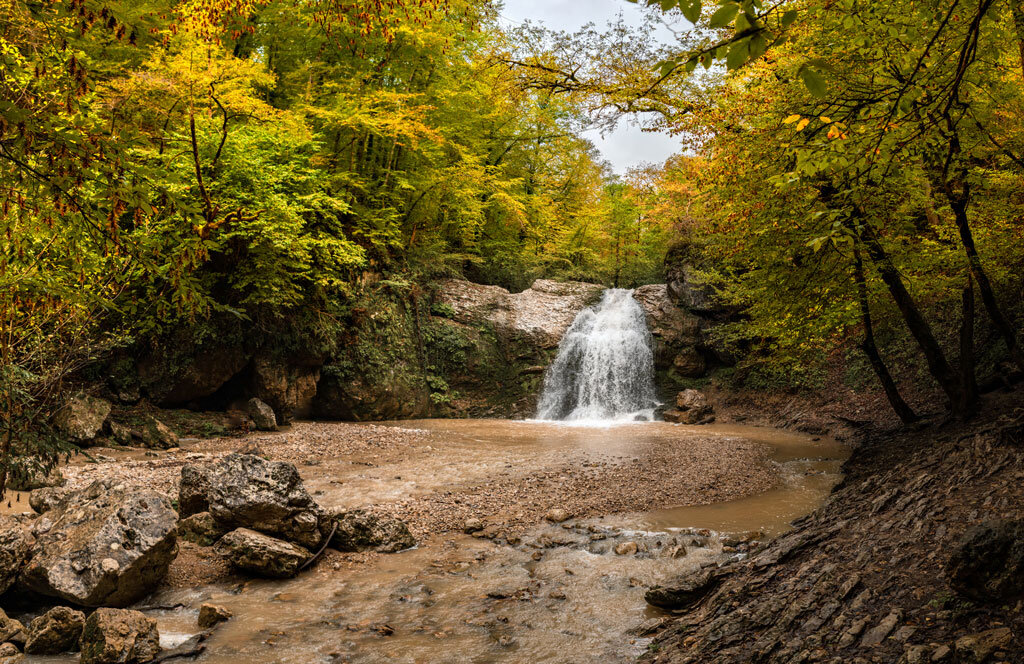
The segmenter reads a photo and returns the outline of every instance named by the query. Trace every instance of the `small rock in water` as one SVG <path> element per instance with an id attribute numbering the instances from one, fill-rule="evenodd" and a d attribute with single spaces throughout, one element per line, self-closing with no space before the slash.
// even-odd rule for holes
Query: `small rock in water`
<path id="1" fill-rule="evenodd" d="M 548 521 L 554 523 L 561 523 L 567 521 L 570 517 L 569 513 L 565 510 L 561 508 L 553 508 L 546 513 L 545 518 Z"/>
<path id="2" fill-rule="evenodd" d="M 233 615 L 231 611 L 221 606 L 207 603 L 201 605 L 198 617 L 198 626 L 202 629 L 208 629 L 213 627 L 222 622 L 229 620 Z"/>
<path id="3" fill-rule="evenodd" d="M 124 609 L 101 608 L 93 612 L 86 621 L 81 641 L 82 651 L 80 664 L 131 664 L 152 661 L 160 651 L 159 638 L 156 620 L 148 617 L 137 611 Z"/>
<path id="4" fill-rule="evenodd" d="M 618 544 L 615 548 L 615 553 L 618 555 L 635 555 L 638 550 L 638 545 L 634 541 L 629 541 Z"/>

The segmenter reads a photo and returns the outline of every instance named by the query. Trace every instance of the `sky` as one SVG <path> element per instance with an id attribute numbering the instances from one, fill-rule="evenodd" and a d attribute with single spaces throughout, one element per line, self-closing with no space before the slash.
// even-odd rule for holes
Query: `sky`
<path id="1" fill-rule="evenodd" d="M 501 13 L 503 23 L 531 21 L 555 30 L 574 31 L 591 22 L 600 27 L 609 21 L 613 21 L 621 13 L 628 24 L 639 26 L 642 22 L 642 11 L 639 6 L 626 0 L 505 0 L 505 5 Z M 621 174 L 631 167 L 647 163 L 661 164 L 670 156 L 680 150 L 679 140 L 665 134 L 645 132 L 627 121 L 622 121 L 616 129 L 602 136 L 596 131 L 587 132 L 587 136 L 596 146 L 617 173 Z"/>

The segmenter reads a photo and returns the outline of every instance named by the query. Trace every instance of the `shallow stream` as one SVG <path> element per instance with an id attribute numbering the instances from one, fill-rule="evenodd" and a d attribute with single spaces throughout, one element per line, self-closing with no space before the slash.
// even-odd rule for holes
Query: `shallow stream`
<path id="1" fill-rule="evenodd" d="M 838 480 L 845 447 L 833 441 L 780 431 L 728 425 L 688 427 L 663 423 L 641 423 L 599 428 L 537 422 L 436 420 L 391 424 L 441 434 L 444 449 L 437 449 L 436 434 L 429 453 L 414 450 L 398 463 L 354 465 L 351 459 L 318 459 L 315 466 L 300 469 L 320 502 L 329 506 L 367 505 L 490 477 L 497 483 L 521 466 L 553 464 L 566 458 L 599 460 L 630 458 L 653 446 L 686 444 L 689 437 L 710 435 L 747 439 L 769 446 L 781 482 L 765 494 L 714 505 L 606 515 L 558 524 L 536 525 L 511 544 L 452 533 L 430 536 L 416 549 L 359 563 L 324 563 L 294 579 L 160 591 L 145 604 L 182 608 L 148 611 L 158 619 L 165 647 L 172 647 L 195 632 L 198 607 L 206 601 L 228 607 L 236 617 L 217 628 L 200 663 L 271 662 L 306 664 L 334 662 L 459 663 L 578 663 L 632 661 L 650 644 L 644 626 L 664 615 L 644 603 L 645 588 L 720 557 L 743 553 L 722 550 L 722 534 L 761 531 L 761 540 L 784 531 L 789 521 L 816 508 Z M 35 658 L 39 662 L 71 660 Z"/>

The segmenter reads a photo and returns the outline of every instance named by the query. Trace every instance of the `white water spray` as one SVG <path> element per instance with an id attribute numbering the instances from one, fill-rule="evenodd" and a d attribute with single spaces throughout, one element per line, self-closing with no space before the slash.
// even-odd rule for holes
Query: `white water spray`
<path id="1" fill-rule="evenodd" d="M 633 290 L 607 289 L 598 304 L 580 312 L 560 343 L 558 355 L 546 374 L 537 414 L 537 419 L 572 421 L 620 421 L 653 420 L 655 408 L 658 404 L 655 387 L 652 342 L 644 311 L 633 297 Z"/>

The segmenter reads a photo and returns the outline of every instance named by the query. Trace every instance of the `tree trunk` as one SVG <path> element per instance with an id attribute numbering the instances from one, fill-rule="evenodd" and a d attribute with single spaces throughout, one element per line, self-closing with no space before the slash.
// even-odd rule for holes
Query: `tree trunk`
<path id="1" fill-rule="evenodd" d="M 974 336 L 975 312 L 975 303 L 973 283 L 970 273 L 968 273 L 968 283 L 963 292 L 962 301 L 962 315 L 960 335 L 960 362 L 962 390 L 961 391 L 960 416 L 966 419 L 976 414 L 978 405 L 978 388 L 975 369 Z"/>
<path id="2" fill-rule="evenodd" d="M 874 335 L 865 275 L 863 264 L 859 250 L 855 248 L 854 252 L 855 260 L 854 273 L 864 330 L 864 338 L 861 347 L 868 358 L 883 388 L 891 406 L 904 424 L 910 424 L 919 420 L 918 416 L 906 402 L 901 395 L 898 388 L 878 350 Z"/>
<path id="3" fill-rule="evenodd" d="M 1024 7 L 1021 0 L 1010 0 L 1010 4 L 1017 34 L 1021 60 L 1022 72 L 1024 74 Z"/>
<path id="4" fill-rule="evenodd" d="M 978 285 L 978 289 L 987 312 L 994 325 L 1006 344 L 1011 360 L 1024 372 L 1024 355 L 1019 346 L 1014 328 L 1000 308 L 993 289 L 976 248 L 967 213 L 970 195 L 969 185 L 963 182 L 960 186 L 961 191 L 958 195 L 952 193 L 953 184 L 949 186 L 949 200 L 954 213 L 961 240 L 967 257 L 971 272 Z"/>
<path id="5" fill-rule="evenodd" d="M 860 232 L 869 256 L 889 290 L 909 330 L 924 354 L 930 371 L 948 398 L 952 409 L 958 411 L 962 400 L 960 380 L 949 363 L 929 325 L 921 313 L 912 296 L 907 290 L 897 269 L 871 229 L 865 225 Z"/>

